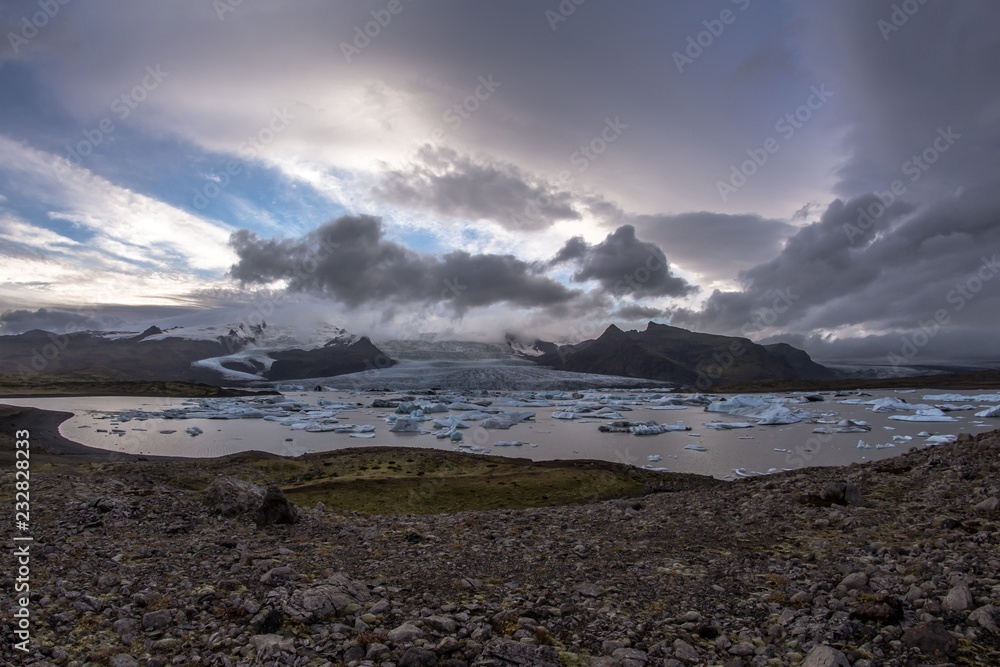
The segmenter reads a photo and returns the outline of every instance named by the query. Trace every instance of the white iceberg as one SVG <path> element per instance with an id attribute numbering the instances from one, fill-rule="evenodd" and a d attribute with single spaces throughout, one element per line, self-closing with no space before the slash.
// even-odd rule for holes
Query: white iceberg
<path id="1" fill-rule="evenodd" d="M 989 418 L 1000 417 L 1000 405 L 997 405 L 990 408 L 983 410 L 979 412 L 975 413 L 975 416 Z"/>

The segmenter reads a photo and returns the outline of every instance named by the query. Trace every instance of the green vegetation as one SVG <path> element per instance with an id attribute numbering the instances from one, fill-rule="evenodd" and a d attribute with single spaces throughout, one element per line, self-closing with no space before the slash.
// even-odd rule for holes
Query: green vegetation
<path id="1" fill-rule="evenodd" d="M 510 509 L 584 503 L 607 499 L 638 496 L 648 484 L 664 490 L 680 490 L 719 484 L 715 480 L 692 475 L 657 473 L 622 464 L 598 461 L 557 461 L 535 462 L 525 459 L 453 453 L 439 450 L 394 447 L 341 450 L 287 458 L 253 451 L 214 459 L 89 464 L 81 467 L 81 474 L 113 476 L 126 470 L 134 473 L 142 470 L 171 485 L 197 491 L 204 489 L 218 475 L 229 475 L 261 485 L 277 484 L 294 504 L 309 507 L 321 502 L 332 510 L 344 510 L 380 514 L 419 514 L 505 508 Z"/>

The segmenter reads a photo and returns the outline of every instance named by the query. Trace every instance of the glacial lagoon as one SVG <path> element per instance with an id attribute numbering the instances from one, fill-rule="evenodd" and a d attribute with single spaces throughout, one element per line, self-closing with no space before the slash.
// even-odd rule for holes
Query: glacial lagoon
<path id="1" fill-rule="evenodd" d="M 413 394 L 413 406 L 404 405 L 402 413 L 390 407 L 371 407 L 375 400 L 395 400 L 407 394 L 351 390 L 303 391 L 285 387 L 280 396 L 214 399 L 86 397 L 5 399 L 5 403 L 75 413 L 60 427 L 63 436 L 88 446 L 132 454 L 209 458 L 253 449 L 287 456 L 359 446 L 399 446 L 433 448 L 544 460 L 561 459 L 598 459 L 727 479 L 810 466 L 832 466 L 889 458 L 916 447 L 934 446 L 965 433 L 977 434 L 999 427 L 1000 394 L 993 392 L 950 393 L 939 390 L 874 391 L 841 395 L 791 393 L 740 395 L 683 394 L 654 389 L 559 391 L 532 391 Z"/>

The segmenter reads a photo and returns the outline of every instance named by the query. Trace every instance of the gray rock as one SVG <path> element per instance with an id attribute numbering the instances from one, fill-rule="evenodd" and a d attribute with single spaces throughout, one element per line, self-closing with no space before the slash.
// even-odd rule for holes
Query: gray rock
<path id="1" fill-rule="evenodd" d="M 976 510 L 987 513 L 995 513 L 1000 507 L 1000 499 L 995 496 L 982 501 L 975 505 Z"/>
<path id="2" fill-rule="evenodd" d="M 435 653 L 426 649 L 418 647 L 409 647 L 403 654 L 397 664 L 398 667 L 437 667 L 438 663 L 438 659 Z"/>
<path id="3" fill-rule="evenodd" d="M 802 663 L 802 667 L 851 667 L 850 663 L 844 653 L 829 646 L 825 645 L 818 645 L 811 650 Z"/>
<path id="4" fill-rule="evenodd" d="M 398 644 L 410 643 L 424 636 L 424 631 L 411 623 L 407 622 L 395 628 L 388 633 L 388 639 L 391 643 Z"/>
<path id="5" fill-rule="evenodd" d="M 533 646 L 521 643 L 505 638 L 496 638 L 487 643 L 482 652 L 473 663 L 473 667 L 562 667 L 555 649 L 549 646 Z"/>
<path id="6" fill-rule="evenodd" d="M 302 623 L 311 623 L 344 613 L 351 604 L 361 605 L 371 599 L 366 584 L 349 580 L 343 573 L 337 573 L 319 585 L 294 591 L 283 607 L 284 613 Z"/>
<path id="7" fill-rule="evenodd" d="M 950 657 L 957 651 L 957 641 L 942 624 L 931 622 L 917 624 L 905 632 L 902 637 L 903 644 L 912 647 L 916 647 L 926 654 L 933 656 Z"/>
<path id="8" fill-rule="evenodd" d="M 701 661 L 701 657 L 698 651 L 691 645 L 683 640 L 678 638 L 673 642 L 672 646 L 673 656 L 687 664 L 694 664 Z"/>
<path id="9" fill-rule="evenodd" d="M 112 657 L 109 662 L 109 667 L 138 667 L 138 662 L 132 656 L 125 654 L 119 654 Z"/>
<path id="10" fill-rule="evenodd" d="M 849 590 L 855 590 L 863 588 L 868 584 L 868 577 L 862 572 L 855 572 L 848 575 L 838 584 Z"/>
<path id="11" fill-rule="evenodd" d="M 860 489 L 855 485 L 847 483 L 843 481 L 837 482 L 828 482 L 824 487 L 820 496 L 822 500 L 833 503 L 843 505 L 860 505 L 864 502 Z"/>
<path id="12" fill-rule="evenodd" d="M 273 568 L 260 577 L 260 582 L 269 585 L 274 585 L 287 582 L 296 578 L 295 572 L 291 567 L 283 566 Z"/>
<path id="13" fill-rule="evenodd" d="M 297 508 L 291 503 L 287 499 L 277 486 L 269 486 L 256 512 L 255 521 L 258 527 L 276 524 L 293 524 L 298 522 L 299 518 Z"/>
<path id="14" fill-rule="evenodd" d="M 144 630 L 153 631 L 163 629 L 173 624 L 172 611 L 164 609 L 146 613 L 142 618 L 142 625 Z"/>
<path id="15" fill-rule="evenodd" d="M 260 505 L 264 496 L 262 489 L 255 485 L 233 477 L 222 476 L 216 478 L 205 490 L 203 494 L 205 502 L 223 516 L 232 518 L 242 514 L 254 512 Z"/>
<path id="16" fill-rule="evenodd" d="M 985 629 L 993 633 L 998 633 L 998 626 L 996 622 L 996 608 L 992 605 L 986 605 L 977 609 L 970 614 L 969 619 L 970 623 L 977 623 Z"/>
<path id="17" fill-rule="evenodd" d="M 457 628 L 457 622 L 449 617 L 437 615 L 433 615 L 422 619 L 427 626 L 436 631 L 446 634 L 452 634 L 456 632 Z"/>
<path id="18" fill-rule="evenodd" d="M 120 636 L 127 634 L 133 633 L 137 630 L 138 624 L 134 619 L 126 618 L 115 620 L 112 626 L 113 631 Z"/>
<path id="19" fill-rule="evenodd" d="M 967 584 L 961 583 L 951 589 L 946 596 L 942 603 L 943 610 L 951 611 L 963 611 L 972 607 L 974 603 L 973 597 Z"/>
<path id="20" fill-rule="evenodd" d="M 748 656 L 754 654 L 755 648 L 753 644 L 749 642 L 741 642 L 730 647 L 728 651 L 730 654 L 738 656 Z"/>
<path id="21" fill-rule="evenodd" d="M 575 586 L 573 590 L 587 597 L 596 598 L 600 596 L 604 591 L 598 586 L 592 583 L 582 583 Z"/>
<path id="22" fill-rule="evenodd" d="M 286 638 L 280 635 L 274 634 L 264 634 L 262 635 L 256 635 L 250 638 L 250 642 L 257 650 L 258 656 L 265 655 L 272 656 L 276 653 L 281 652 L 294 652 L 294 642 L 292 638 Z"/>
<path id="23" fill-rule="evenodd" d="M 631 648 L 618 648 L 612 652 L 612 657 L 620 663 L 621 667 L 643 667 L 649 663 L 649 655 L 644 651 Z"/>

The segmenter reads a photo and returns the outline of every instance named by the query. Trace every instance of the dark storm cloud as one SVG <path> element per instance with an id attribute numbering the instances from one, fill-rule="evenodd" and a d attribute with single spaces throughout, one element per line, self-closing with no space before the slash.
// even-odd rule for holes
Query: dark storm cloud
<path id="1" fill-rule="evenodd" d="M 547 227 L 558 220 L 577 220 L 581 217 L 574 207 L 572 194 L 556 188 L 542 179 L 532 177 L 511 164 L 477 162 L 453 150 L 426 146 L 420 150 L 416 161 L 403 170 L 390 171 L 382 175 L 380 183 L 374 188 L 375 195 L 384 201 L 397 206 L 427 210 L 449 218 L 487 219 L 513 230 L 527 230 Z"/>
<path id="2" fill-rule="evenodd" d="M 735 215 L 699 211 L 674 215 L 665 214 L 632 216 L 629 220 L 643 237 L 671 250 L 671 255 L 677 263 L 710 279 L 732 279 L 738 271 L 750 268 L 773 257 L 781 250 L 782 243 L 797 229 L 788 223 L 751 214 Z"/>
<path id="3" fill-rule="evenodd" d="M 549 264 L 575 263 L 577 270 L 572 277 L 573 282 L 598 281 L 604 289 L 616 296 L 630 294 L 634 297 L 669 296 L 681 297 L 694 292 L 696 288 L 683 279 L 672 274 L 665 253 L 657 245 L 636 239 L 635 228 L 630 225 L 623 225 L 606 237 L 601 243 L 589 245 L 580 237 L 570 238 Z"/>
<path id="4" fill-rule="evenodd" d="M 850 2 L 799 4 L 801 63 L 841 96 L 841 105 L 831 111 L 841 115 L 837 122 L 845 129 L 846 161 L 838 172 L 840 193 L 848 196 L 877 189 L 884 190 L 900 176 L 905 163 L 931 146 L 938 129 L 951 126 L 962 138 L 927 169 L 917 167 L 920 178 L 913 183 L 905 176 L 906 185 L 932 196 L 948 195 L 956 188 L 1000 176 L 1000 103 L 994 86 L 1000 55 L 1000 32 L 985 27 L 1000 23 L 1000 4 L 980 0 L 962 3 L 913 3 L 914 14 L 900 13 L 896 0 L 854 0 Z"/>
<path id="5" fill-rule="evenodd" d="M 613 318 L 625 321 L 647 321 L 659 319 L 665 316 L 665 311 L 655 308 L 642 306 L 633 304 L 620 307 L 612 313 Z"/>
<path id="6" fill-rule="evenodd" d="M 376 301 L 395 304 L 447 302 L 458 313 L 473 307 L 505 303 L 525 307 L 557 307 L 573 299 L 578 293 L 541 274 L 541 268 L 509 255 L 484 254 L 473 255 L 463 251 L 450 252 L 439 258 L 419 253 L 383 238 L 380 219 L 369 216 L 343 216 L 297 239 L 262 239 L 253 232 L 242 230 L 232 235 L 231 244 L 240 259 L 231 269 L 231 276 L 244 284 L 288 280 L 290 290 L 323 294 L 353 308 Z"/>
<path id="7" fill-rule="evenodd" d="M 782 252 L 774 259 L 742 272 L 742 292 L 714 292 L 699 312 L 675 311 L 674 322 L 717 332 L 739 332 L 749 324 L 757 333 L 765 329 L 791 331 L 833 330 L 845 326 L 861 327 L 870 331 L 898 331 L 899 335 L 918 330 L 938 315 L 946 321 L 939 329 L 979 328 L 994 324 L 1000 295 L 997 259 L 1000 255 L 1000 204 L 993 195 L 1000 182 L 969 190 L 937 204 L 914 211 L 912 206 L 897 203 L 878 216 L 865 218 L 865 212 L 880 211 L 878 198 L 870 195 L 832 203 L 818 222 L 803 228 L 788 240 Z M 766 327 L 753 324 L 761 313 L 767 313 Z"/>

